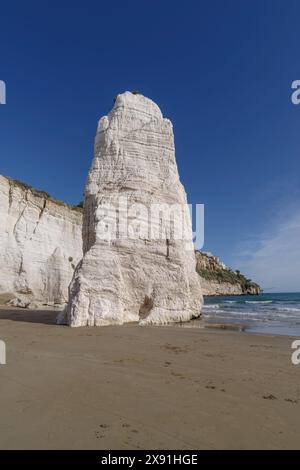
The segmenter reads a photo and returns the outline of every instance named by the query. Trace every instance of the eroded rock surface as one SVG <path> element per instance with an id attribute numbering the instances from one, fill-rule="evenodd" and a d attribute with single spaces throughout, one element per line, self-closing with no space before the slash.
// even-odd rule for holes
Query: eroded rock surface
<path id="1" fill-rule="evenodd" d="M 7 300 L 11 298 L 11 305 L 23 307 L 30 307 L 55 304 L 65 306 L 68 299 L 68 286 L 73 275 L 74 269 L 82 255 L 82 242 L 81 233 L 82 215 L 80 211 L 73 210 L 65 204 L 54 201 L 45 193 L 37 191 L 22 183 L 0 176 L 0 215 L 1 219 L 0 242 L 0 296 Z"/>
<path id="2" fill-rule="evenodd" d="M 172 123 L 163 117 L 159 107 L 147 97 L 127 92 L 117 96 L 113 110 L 99 121 L 95 142 L 94 157 L 86 185 L 83 220 L 83 258 L 76 270 L 69 289 L 69 304 L 64 314 L 59 317 L 58 322 L 76 326 L 97 326 L 137 321 L 141 324 L 160 324 L 170 322 L 187 321 L 200 315 L 202 300 L 200 280 L 195 268 L 196 264 L 192 241 L 192 232 L 185 191 L 179 179 L 175 156 Z M 172 229 L 163 230 L 160 213 L 155 211 L 158 204 L 179 205 L 182 209 L 182 220 L 174 217 Z M 117 218 L 113 210 L 107 217 L 107 207 L 116 208 Z M 105 226 L 110 228 L 110 234 L 105 235 Z M 181 239 L 177 239 L 180 230 L 184 230 Z M 110 235 L 113 226 L 116 232 Z"/>

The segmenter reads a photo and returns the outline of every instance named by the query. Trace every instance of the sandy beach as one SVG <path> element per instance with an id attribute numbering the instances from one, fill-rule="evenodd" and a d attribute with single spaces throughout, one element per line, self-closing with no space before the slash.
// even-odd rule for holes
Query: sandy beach
<path id="1" fill-rule="evenodd" d="M 300 448 L 300 367 L 291 364 L 291 338 L 266 336 L 214 329 L 184 328 L 175 326 L 155 327 L 141 327 L 130 325 L 119 327 L 85 328 L 73 329 L 55 325 L 56 312 L 5 309 L 0 308 L 0 338 L 7 343 L 7 365 L 0 366 L 0 449 L 253 449 Z"/>

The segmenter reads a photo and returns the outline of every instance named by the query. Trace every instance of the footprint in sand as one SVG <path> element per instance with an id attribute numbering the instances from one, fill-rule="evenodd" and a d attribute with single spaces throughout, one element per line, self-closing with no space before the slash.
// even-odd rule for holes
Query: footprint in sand
<path id="1" fill-rule="evenodd" d="M 288 402 L 292 404 L 297 404 L 298 402 L 298 400 L 296 399 L 287 398 L 283 399 L 287 402 Z"/>
<path id="2" fill-rule="evenodd" d="M 173 371 L 172 370 L 171 375 L 180 379 L 185 379 L 185 375 L 184 377 L 181 373 L 178 373 Z"/>
<path id="3" fill-rule="evenodd" d="M 216 390 L 216 386 L 212 385 L 206 385 L 205 388 L 213 390 Z"/>
<path id="4" fill-rule="evenodd" d="M 277 397 L 271 394 L 267 395 L 265 395 L 261 398 L 269 400 L 273 400 L 277 399 Z"/>
<path id="5" fill-rule="evenodd" d="M 173 352 L 176 354 L 183 353 L 185 353 L 189 351 L 189 347 L 187 346 L 181 347 L 177 346 L 167 343 L 164 345 L 160 347 L 168 351 Z"/>

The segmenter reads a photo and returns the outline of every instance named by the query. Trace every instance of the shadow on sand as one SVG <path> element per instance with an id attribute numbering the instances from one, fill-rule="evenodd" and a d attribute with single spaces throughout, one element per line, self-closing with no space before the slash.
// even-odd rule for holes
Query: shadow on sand
<path id="1" fill-rule="evenodd" d="M 9 320 L 19 322 L 27 322 L 32 323 L 52 325 L 56 325 L 56 318 L 59 312 L 60 311 L 40 310 L 16 309 L 10 309 L 0 308 L 0 320 Z"/>

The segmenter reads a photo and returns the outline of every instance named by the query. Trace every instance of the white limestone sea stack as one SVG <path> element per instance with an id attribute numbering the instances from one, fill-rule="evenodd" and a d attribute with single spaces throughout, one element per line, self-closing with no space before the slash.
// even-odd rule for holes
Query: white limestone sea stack
<path id="1" fill-rule="evenodd" d="M 75 327 L 109 325 L 135 321 L 142 325 L 186 321 L 200 316 L 202 296 L 199 276 L 196 272 L 196 263 L 192 240 L 192 229 L 185 191 L 180 181 L 175 158 L 173 129 L 171 122 L 163 117 L 159 107 L 151 100 L 139 94 L 126 92 L 117 96 L 112 112 L 100 119 L 95 140 L 94 157 L 86 184 L 83 214 L 83 258 L 76 268 L 69 289 L 69 301 L 65 311 L 59 315 L 57 322 Z M 170 217 L 172 223 L 168 227 L 161 215 L 161 207 L 167 208 L 180 206 L 180 211 Z"/>

